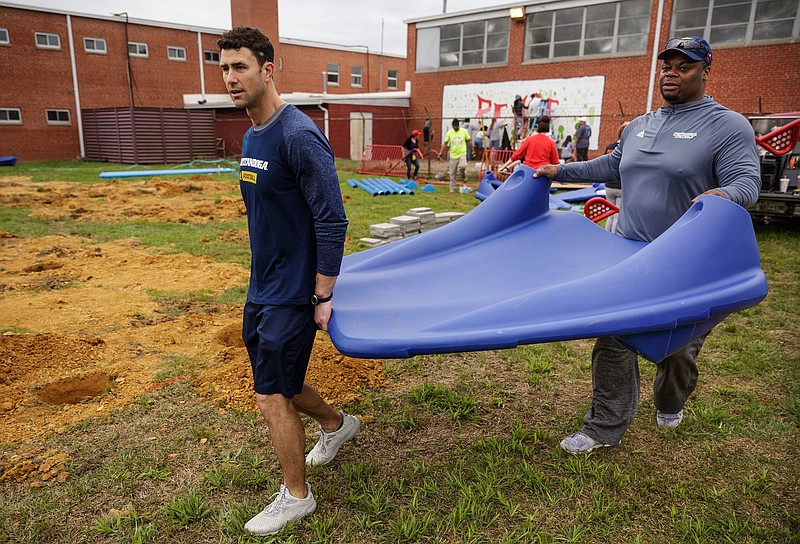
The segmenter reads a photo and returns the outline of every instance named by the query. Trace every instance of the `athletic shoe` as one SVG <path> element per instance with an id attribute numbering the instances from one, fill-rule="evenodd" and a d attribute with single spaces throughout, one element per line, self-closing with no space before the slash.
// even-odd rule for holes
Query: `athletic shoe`
<path id="1" fill-rule="evenodd" d="M 343 420 L 341 427 L 337 430 L 332 432 L 326 432 L 320 427 L 320 437 L 318 441 L 306 457 L 306 465 L 325 465 L 331 462 L 334 458 L 343 444 L 354 436 L 360 430 L 360 419 L 342 412 Z"/>
<path id="2" fill-rule="evenodd" d="M 273 495 L 274 500 L 260 513 L 248 521 L 244 528 L 254 535 L 260 536 L 273 535 L 281 531 L 287 524 L 298 521 L 303 517 L 314 512 L 317 505 L 311 490 L 310 484 L 306 482 L 307 498 L 299 499 L 293 496 L 286 487 L 282 484 L 279 492 Z"/>
<path id="3" fill-rule="evenodd" d="M 560 444 L 561 448 L 569 453 L 574 454 L 588 453 L 596 449 L 614 446 L 611 444 L 605 444 L 597 441 L 582 432 L 579 431 L 563 439 Z"/>
<path id="4" fill-rule="evenodd" d="M 674 429 L 681 423 L 683 415 L 683 411 L 682 410 L 676 413 L 664 413 L 660 411 L 657 411 L 657 422 L 658 426 L 662 427 L 666 427 Z"/>

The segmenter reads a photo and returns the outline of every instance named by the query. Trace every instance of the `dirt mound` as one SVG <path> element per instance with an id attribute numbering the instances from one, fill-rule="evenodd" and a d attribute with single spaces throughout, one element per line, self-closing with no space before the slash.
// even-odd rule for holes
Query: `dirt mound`
<path id="1" fill-rule="evenodd" d="M 66 477 L 60 452 L 29 450 L 28 439 L 65 429 L 89 417 L 99 417 L 133 403 L 137 398 L 170 381 L 156 379 L 167 363 L 178 358 L 198 362 L 190 372 L 172 379 L 190 380 L 201 396 L 235 409 L 254 410 L 250 364 L 241 340 L 241 307 L 203 302 L 191 294 L 215 295 L 247 283 L 248 271 L 242 267 L 184 254 L 156 254 L 133 238 L 102 243 L 75 236 L 52 236 L 30 239 L 0 232 L 0 418 L 0 443 L 15 443 L 19 451 L 0 456 L 0 481 L 32 478 L 35 482 Z M 0 206 L 30 207 L 36 216 L 107 222 L 141 219 L 177 222 L 219 220 L 241 217 L 244 212 L 236 180 L 201 177 L 84 184 L 60 182 L 35 183 L 21 177 L 0 177 Z M 327 400 L 341 406 L 353 402 L 364 388 L 380 387 L 385 383 L 381 361 L 350 359 L 339 354 L 324 333 L 319 333 L 307 378 Z M 246 232 L 228 231 L 225 239 L 247 243 Z"/>

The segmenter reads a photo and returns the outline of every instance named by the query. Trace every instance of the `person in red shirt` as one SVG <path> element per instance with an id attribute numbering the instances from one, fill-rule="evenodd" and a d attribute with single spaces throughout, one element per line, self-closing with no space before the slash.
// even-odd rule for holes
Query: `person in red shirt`
<path id="1" fill-rule="evenodd" d="M 516 165 L 520 163 L 535 169 L 541 166 L 549 164 L 559 165 L 559 160 L 557 148 L 555 142 L 550 138 L 548 134 L 550 130 L 550 116 L 541 116 L 537 123 L 537 132 L 524 140 L 519 149 L 515 151 L 507 162 L 500 167 L 499 173 L 510 173 Z"/>

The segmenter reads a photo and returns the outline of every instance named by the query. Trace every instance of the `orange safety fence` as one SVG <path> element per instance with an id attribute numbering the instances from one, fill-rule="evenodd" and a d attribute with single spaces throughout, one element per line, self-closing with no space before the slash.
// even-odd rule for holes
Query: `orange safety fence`
<path id="1" fill-rule="evenodd" d="M 357 173 L 364 174 L 373 174 L 387 176 L 404 177 L 406 173 L 406 166 L 403 153 L 403 147 L 399 145 L 382 145 L 368 144 L 363 152 L 359 168 Z"/>
<path id="2" fill-rule="evenodd" d="M 483 152 L 483 156 L 480 162 L 479 177 L 481 180 L 487 171 L 492 171 L 492 172 L 498 180 L 504 180 L 508 175 L 498 173 L 499 167 L 509 160 L 514 150 L 485 150 Z"/>

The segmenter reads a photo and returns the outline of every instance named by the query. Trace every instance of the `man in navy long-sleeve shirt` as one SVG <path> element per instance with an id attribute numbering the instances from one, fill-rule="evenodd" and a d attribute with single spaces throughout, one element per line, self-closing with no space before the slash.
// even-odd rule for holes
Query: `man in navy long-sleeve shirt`
<path id="1" fill-rule="evenodd" d="M 758 198 L 760 187 L 760 168 L 752 128 L 744 117 L 720 105 L 704 93 L 710 73 L 712 54 L 710 45 L 700 36 L 670 39 L 658 57 L 662 62 L 659 85 L 664 102 L 659 110 L 634 119 L 624 130 L 619 145 L 614 152 L 591 161 L 540 167 L 535 175 L 566 181 L 621 180 L 623 197 L 616 234 L 635 240 L 652 241 L 666 230 L 704 193 L 726 198 L 746 207 L 752 206 Z M 636 415 L 639 397 L 639 374 L 637 356 L 612 338 L 599 338 L 594 346 L 592 358 L 593 401 L 581 430 L 562 440 L 561 447 L 571 453 L 585 453 L 601 447 L 617 445 Z M 697 385 L 698 371 L 695 359 L 705 340 L 705 335 L 659 363 L 653 386 L 658 426 L 674 428 L 682 421 L 684 404 Z"/>
<path id="2" fill-rule="evenodd" d="M 274 85 L 274 49 L 268 38 L 255 28 L 237 27 L 223 35 L 218 44 L 221 50 L 220 64 L 227 89 L 236 107 L 245 109 L 252 123 L 243 140 L 240 167 L 240 188 L 246 207 L 251 250 L 251 279 L 244 311 L 242 336 L 252 364 L 256 402 L 270 430 L 272 443 L 283 474 L 283 483 L 273 502 L 244 525 L 254 535 L 272 535 L 316 509 L 316 501 L 305 478 L 305 464 L 324 465 L 333 459 L 342 444 L 359 432 L 359 419 L 335 410 L 304 380 L 317 328 L 327 330 L 335 281 L 340 269 L 347 225 L 330 143 L 308 116 L 282 100 Z M 320 439 L 304 460 L 305 434 L 299 411 L 313 418 L 320 424 Z"/>

